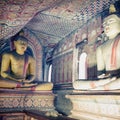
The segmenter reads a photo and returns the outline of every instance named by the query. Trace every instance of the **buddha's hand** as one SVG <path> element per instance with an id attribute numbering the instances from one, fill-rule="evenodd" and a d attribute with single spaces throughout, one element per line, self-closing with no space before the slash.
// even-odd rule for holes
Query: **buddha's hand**
<path id="1" fill-rule="evenodd" d="M 24 86 L 36 86 L 38 84 L 36 83 L 32 83 L 33 80 L 26 79 L 22 82 Z"/>
<path id="2" fill-rule="evenodd" d="M 16 81 L 21 82 L 22 82 L 26 79 L 16 79 Z"/>
<path id="3" fill-rule="evenodd" d="M 20 82 L 22 85 L 27 84 L 28 84 L 32 81 L 24 79 L 23 79 L 17 79 L 16 81 Z"/>
<path id="4" fill-rule="evenodd" d="M 27 79 L 26 78 L 23 82 L 27 84 L 28 82 L 30 85 L 31 81 Z"/>
<path id="5" fill-rule="evenodd" d="M 103 79 L 110 78 L 110 74 L 102 74 L 98 76 L 99 79 Z"/>

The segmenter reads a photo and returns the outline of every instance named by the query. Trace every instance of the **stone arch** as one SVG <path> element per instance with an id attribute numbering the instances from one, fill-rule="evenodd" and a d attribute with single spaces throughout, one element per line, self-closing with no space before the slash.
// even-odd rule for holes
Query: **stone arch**
<path id="1" fill-rule="evenodd" d="M 42 64 L 43 54 L 42 47 L 40 43 L 34 34 L 29 30 L 25 28 L 24 31 L 24 35 L 29 41 L 29 45 L 27 46 L 31 49 L 36 60 L 36 79 L 40 81 L 44 80 L 43 79 Z"/>

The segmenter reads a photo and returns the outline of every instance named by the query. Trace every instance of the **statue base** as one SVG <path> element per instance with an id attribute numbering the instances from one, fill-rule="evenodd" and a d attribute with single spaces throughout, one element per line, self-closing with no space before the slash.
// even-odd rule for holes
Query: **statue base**
<path id="1" fill-rule="evenodd" d="M 74 90 L 72 94 L 66 95 L 66 98 L 70 100 L 72 102 L 72 106 L 71 115 L 69 115 L 69 117 L 74 118 L 80 119 L 93 120 L 119 120 L 120 118 L 120 91 L 80 91 Z"/>
<path id="2" fill-rule="evenodd" d="M 19 111 L 17 112 L 28 110 L 33 110 L 46 111 L 46 112 L 50 111 L 54 111 L 55 109 L 54 105 L 54 101 L 55 95 L 51 92 L 53 91 L 28 91 L 22 90 L 6 89 L 0 89 L 0 113 L 7 112 L 15 112 Z"/>

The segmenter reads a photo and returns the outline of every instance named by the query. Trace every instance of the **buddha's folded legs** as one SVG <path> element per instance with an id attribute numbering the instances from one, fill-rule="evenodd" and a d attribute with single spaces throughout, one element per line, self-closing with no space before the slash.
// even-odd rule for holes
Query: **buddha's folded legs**
<path id="1" fill-rule="evenodd" d="M 17 89 L 22 90 L 26 90 L 37 91 L 41 91 L 52 90 L 53 86 L 53 83 L 41 83 L 37 85 L 27 86 L 22 86 L 24 87 L 16 88 Z"/>
<path id="2" fill-rule="evenodd" d="M 21 84 L 20 82 L 12 81 L 8 80 L 3 78 L 4 79 L 0 78 L 0 88 L 16 89 L 25 90 L 33 90 L 31 91 L 40 90 L 52 90 L 53 86 L 53 83 L 45 83 L 33 84 L 35 83 L 29 84 Z"/>
<path id="3" fill-rule="evenodd" d="M 38 84 L 35 88 L 34 90 L 52 90 L 53 86 L 53 83 L 44 83 L 42 84 Z"/>
<path id="4" fill-rule="evenodd" d="M 18 84 L 18 82 L 11 81 L 0 79 L 0 88 L 15 88 L 19 86 L 20 86 L 22 85 Z"/>
<path id="5" fill-rule="evenodd" d="M 96 88 L 100 86 L 103 86 L 114 81 L 116 81 L 116 78 L 114 77 L 112 78 L 110 78 L 98 80 L 91 81 L 93 80 L 89 81 L 91 80 L 88 81 L 76 80 L 73 82 L 73 88 L 79 90 L 90 90 Z"/>

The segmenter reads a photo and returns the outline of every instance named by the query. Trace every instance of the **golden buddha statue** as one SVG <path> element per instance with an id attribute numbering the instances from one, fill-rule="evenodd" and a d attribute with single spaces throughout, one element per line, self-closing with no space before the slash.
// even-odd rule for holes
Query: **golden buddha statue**
<path id="1" fill-rule="evenodd" d="M 112 13 L 104 19 L 103 24 L 104 32 L 105 34 L 108 38 L 108 40 L 103 43 L 103 44 L 98 47 L 96 53 L 97 63 L 98 75 L 98 79 L 100 80 L 89 81 L 85 81 L 77 80 L 73 82 L 73 85 L 74 89 L 83 90 L 111 90 L 120 89 L 120 52 L 120 19 L 119 14 Z M 111 4 L 110 9 L 112 12 L 116 10 L 115 9 L 114 5 L 112 5 Z"/>
<path id="2" fill-rule="evenodd" d="M 28 40 L 25 37 L 21 36 L 17 36 L 14 41 L 15 50 L 5 53 L 2 55 L 1 72 L 0 84 L 0 88 L 18 88 L 24 90 L 52 90 L 53 86 L 53 84 L 51 83 L 40 83 L 42 84 L 33 83 L 34 79 L 35 81 L 36 73 L 36 62 L 34 58 L 26 53 L 25 52 L 27 48 L 28 44 Z"/>

